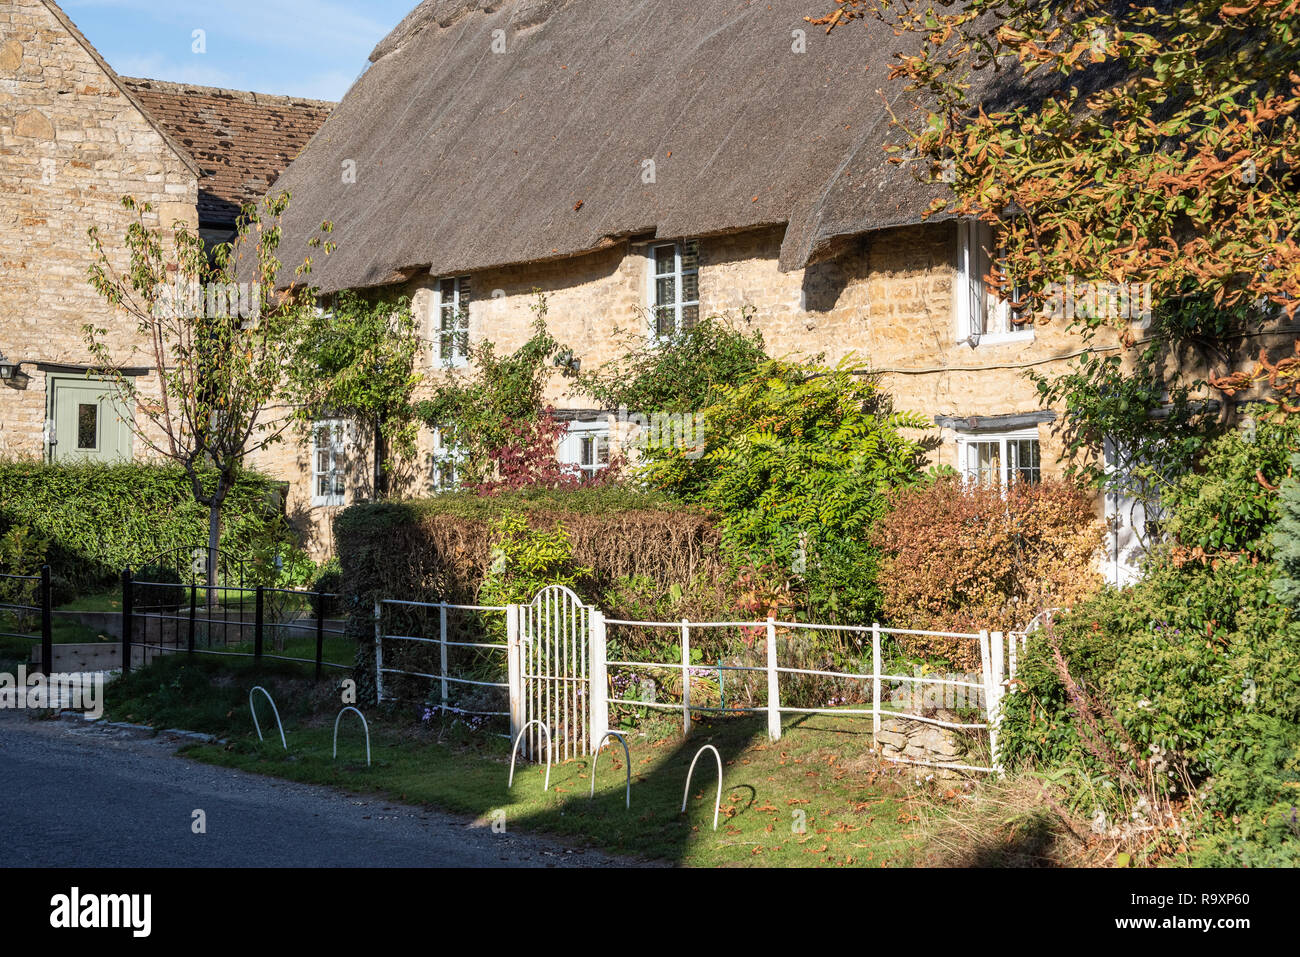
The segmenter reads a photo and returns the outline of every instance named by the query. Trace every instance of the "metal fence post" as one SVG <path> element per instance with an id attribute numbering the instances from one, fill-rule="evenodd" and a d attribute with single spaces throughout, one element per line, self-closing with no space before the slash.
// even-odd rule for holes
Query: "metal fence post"
<path id="1" fill-rule="evenodd" d="M 46 564 L 41 567 L 40 576 L 41 618 L 41 639 L 42 673 L 48 676 L 54 673 L 53 658 L 52 623 L 52 600 L 51 567 Z"/>
<path id="2" fill-rule="evenodd" d="M 589 705 L 590 739 L 593 749 L 597 749 L 609 728 L 609 714 L 606 639 L 606 621 L 603 611 L 594 608 L 590 610 L 589 677 Z"/>
<path id="3" fill-rule="evenodd" d="M 779 676 L 777 670 L 776 631 L 774 618 L 769 616 L 766 623 L 767 627 L 767 697 L 768 733 L 772 741 L 779 740 L 781 736 L 780 696 L 779 691 Z"/>
<path id="4" fill-rule="evenodd" d="M 448 671 L 447 618 L 447 604 L 445 600 L 440 603 L 439 612 L 440 656 L 440 669 L 441 681 L 440 694 L 442 707 L 445 712 L 449 702 L 449 688 L 447 679 Z"/>
<path id="5" fill-rule="evenodd" d="M 195 651 L 196 629 L 197 593 L 197 585 L 193 582 L 190 587 L 190 605 L 188 629 L 187 648 L 188 654 L 192 656 Z"/>
<path id="6" fill-rule="evenodd" d="M 254 656 L 257 663 L 262 659 L 263 651 L 264 597 L 263 586 L 259 585 L 255 587 L 255 609 Z"/>
<path id="7" fill-rule="evenodd" d="M 381 601 L 377 600 L 374 606 L 374 648 L 375 672 L 376 704 L 381 704 L 383 699 L 382 682 L 383 663 L 382 652 L 382 633 L 381 629 L 382 617 L 382 606 Z"/>
<path id="8" fill-rule="evenodd" d="M 991 634 L 991 652 L 993 700 L 989 711 L 991 762 L 998 776 L 1002 777 L 1004 773 L 1002 768 L 999 743 L 1002 706 L 1004 671 L 1004 634 L 1000 631 L 996 631 Z"/>
<path id="9" fill-rule="evenodd" d="M 123 675 L 129 674 L 131 667 L 131 649 L 133 633 L 133 594 L 131 569 L 128 567 L 123 569 L 121 578 L 122 582 L 122 669 Z"/>
<path id="10" fill-rule="evenodd" d="M 689 622 L 686 618 L 681 620 L 681 639 L 682 671 L 683 688 L 682 692 L 683 704 L 683 734 L 689 736 L 691 729 L 690 653 L 690 635 Z"/>
<path id="11" fill-rule="evenodd" d="M 873 699 L 872 709 L 873 717 L 873 745 L 878 746 L 878 740 L 881 727 L 881 686 L 882 656 L 880 626 L 877 621 L 872 626 L 873 680 L 872 679 L 873 689 L 872 693 Z"/>
<path id="12" fill-rule="evenodd" d="M 325 594 L 322 590 L 318 590 L 316 596 L 316 645 L 315 668 L 315 678 L 318 682 L 322 678 L 323 658 L 324 622 Z"/>
<path id="13" fill-rule="evenodd" d="M 523 700 L 521 643 L 519 639 L 520 627 L 520 605 L 511 603 L 507 605 L 506 612 L 507 634 L 507 677 L 509 701 L 510 733 L 512 741 L 517 739 L 524 723 L 524 704 Z"/>

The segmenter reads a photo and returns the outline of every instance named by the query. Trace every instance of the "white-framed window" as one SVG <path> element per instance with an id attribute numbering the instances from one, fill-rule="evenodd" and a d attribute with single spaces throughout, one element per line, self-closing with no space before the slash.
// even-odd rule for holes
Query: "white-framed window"
<path id="1" fill-rule="evenodd" d="M 430 488 L 433 493 L 454 491 L 459 488 L 461 479 L 460 465 L 464 457 L 463 450 L 448 442 L 442 429 L 436 428 L 433 431 L 433 447 L 431 457 Z"/>
<path id="2" fill-rule="evenodd" d="M 469 346 L 469 308 L 471 300 L 470 276 L 439 279 L 435 290 L 433 315 L 434 327 L 433 334 L 438 360 L 444 366 L 464 365 L 468 358 Z"/>
<path id="3" fill-rule="evenodd" d="M 1034 336 L 1032 318 L 1028 308 L 1016 308 L 1005 298 L 999 298 L 983 278 L 989 274 L 998 252 L 994 231 L 990 223 L 974 220 L 960 220 L 958 224 L 958 257 L 956 281 L 954 285 L 957 341 L 973 345 L 991 345 L 1032 340 Z M 1009 296 L 1013 301 L 1020 298 L 1019 291 L 1012 289 Z"/>
<path id="4" fill-rule="evenodd" d="M 688 240 L 670 243 L 653 244 L 648 247 L 649 265 L 649 279 L 648 300 L 652 324 L 651 333 L 653 338 L 660 339 L 691 329 L 698 323 L 700 312 L 699 289 L 699 247 L 697 241 Z"/>
<path id="5" fill-rule="evenodd" d="M 344 504 L 347 490 L 347 452 L 350 431 L 349 424 L 344 419 L 328 419 L 315 422 L 312 427 L 312 506 L 334 506 Z"/>
<path id="6" fill-rule="evenodd" d="M 566 437 L 561 441 L 558 454 L 561 464 L 575 467 L 583 473 L 584 477 L 591 478 L 601 471 L 609 467 L 611 446 L 609 425 L 605 420 L 570 421 Z"/>
<path id="7" fill-rule="evenodd" d="M 1004 433 L 958 435 L 958 453 L 959 469 L 967 482 L 1007 487 L 1015 482 L 1039 483 L 1041 479 L 1041 451 L 1037 428 Z"/>

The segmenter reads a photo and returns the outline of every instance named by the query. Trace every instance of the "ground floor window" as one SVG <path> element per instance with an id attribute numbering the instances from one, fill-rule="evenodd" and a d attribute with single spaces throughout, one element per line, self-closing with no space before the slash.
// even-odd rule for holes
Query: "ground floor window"
<path id="1" fill-rule="evenodd" d="M 1010 433 L 961 436 L 958 441 L 959 469 L 968 482 L 1006 487 L 1018 481 L 1036 484 L 1041 481 L 1041 451 L 1036 429 Z"/>
<path id="2" fill-rule="evenodd" d="M 463 455 L 461 450 L 447 441 L 442 429 L 434 429 L 430 480 L 431 492 L 439 493 L 457 490 L 461 482 L 460 465 Z"/>
<path id="3" fill-rule="evenodd" d="M 562 464 L 573 466 L 580 470 L 586 478 L 592 478 L 609 466 L 611 447 L 609 424 L 605 421 L 593 420 L 570 422 L 568 432 L 559 449 L 559 459 Z"/>
<path id="4" fill-rule="evenodd" d="M 313 441 L 313 505 L 320 506 L 343 505 L 346 494 L 346 457 L 348 426 L 344 419 L 329 419 L 315 422 L 312 429 Z"/>

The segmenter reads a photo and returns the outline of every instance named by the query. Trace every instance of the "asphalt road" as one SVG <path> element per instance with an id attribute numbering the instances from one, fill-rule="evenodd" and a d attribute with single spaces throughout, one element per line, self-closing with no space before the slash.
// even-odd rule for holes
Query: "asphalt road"
<path id="1" fill-rule="evenodd" d="M 77 722 L 32 720 L 25 711 L 0 710 L 0 867 L 424 867 L 569 867 L 626 866 L 638 863 L 524 834 L 494 834 L 489 827 L 447 814 L 201 764 L 175 755 L 179 741 Z M 192 833 L 193 811 L 206 812 L 206 834 Z"/>

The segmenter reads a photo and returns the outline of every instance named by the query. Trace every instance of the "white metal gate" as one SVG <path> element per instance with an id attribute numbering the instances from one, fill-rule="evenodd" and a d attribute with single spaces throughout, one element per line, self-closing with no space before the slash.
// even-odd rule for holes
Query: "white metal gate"
<path id="1" fill-rule="evenodd" d="M 532 760 L 545 760 L 545 737 L 533 721 L 539 721 L 549 729 L 556 762 L 586 754 L 590 751 L 592 636 L 592 613 L 575 593 L 563 586 L 553 585 L 540 591 L 530 604 L 519 607 L 519 682 L 523 708 L 520 723 L 529 733 L 525 736 L 526 754 Z"/>

